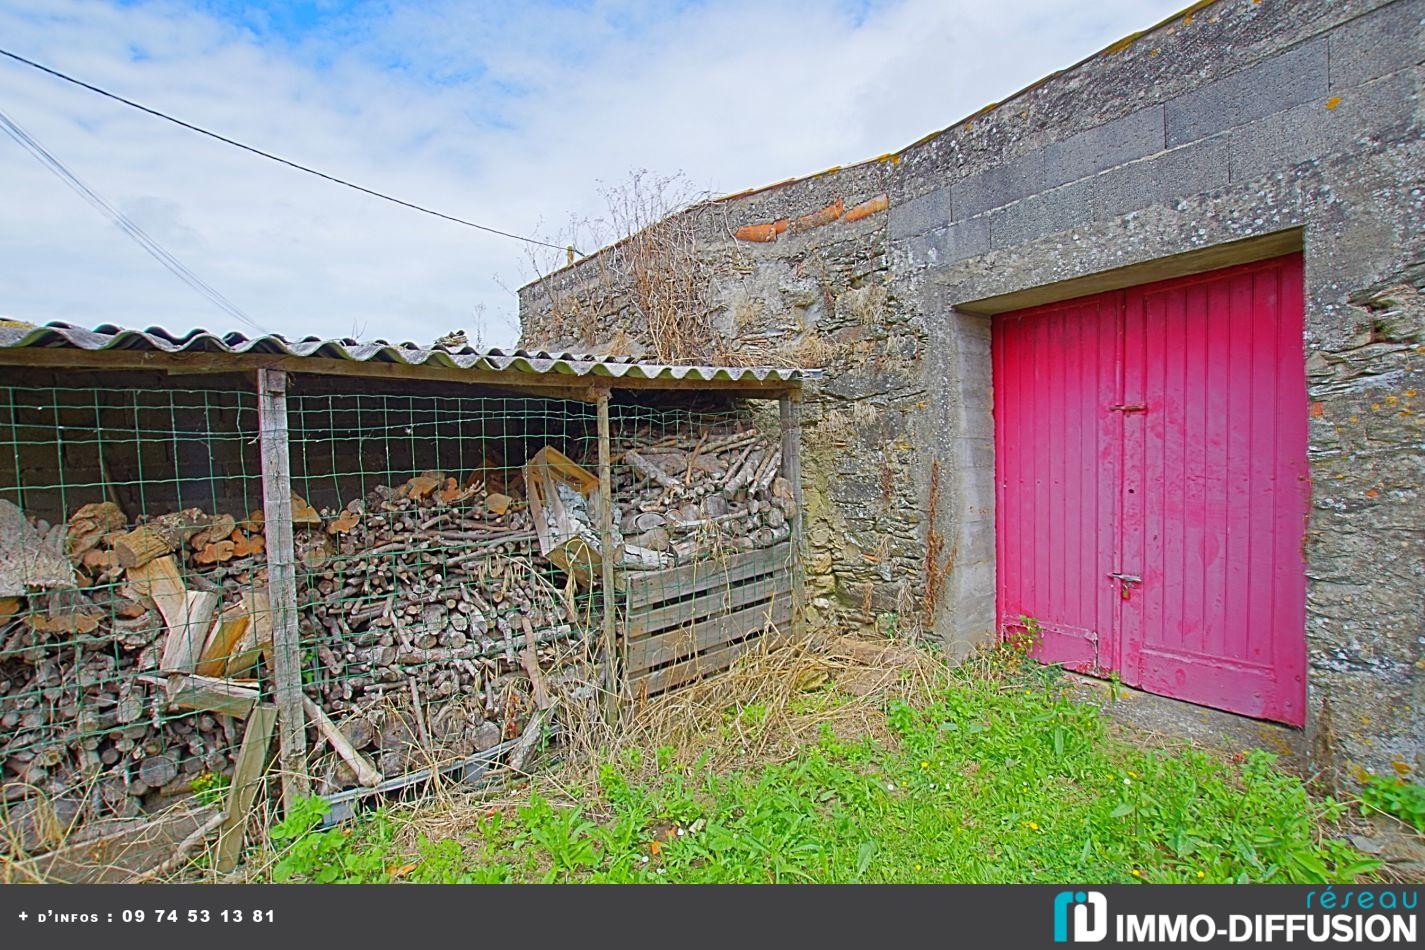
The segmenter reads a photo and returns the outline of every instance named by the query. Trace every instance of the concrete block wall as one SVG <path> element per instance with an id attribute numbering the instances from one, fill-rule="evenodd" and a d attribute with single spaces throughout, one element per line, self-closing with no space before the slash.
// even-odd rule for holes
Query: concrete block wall
<path id="1" fill-rule="evenodd" d="M 808 445 L 828 456 L 808 466 L 810 531 L 820 601 L 843 622 L 923 624 L 957 656 L 994 636 L 993 428 L 989 314 L 1013 301 L 1056 299 L 1296 248 L 1306 255 L 1307 306 L 1303 359 L 1309 373 L 1313 507 L 1308 539 L 1309 724 L 1301 740 L 1322 767 L 1384 767 L 1393 759 L 1425 767 L 1425 457 L 1421 394 L 1425 389 L 1425 151 L 1421 102 L 1424 0 L 1216 0 L 1128 39 L 896 155 L 697 208 L 720 300 L 758 302 L 757 312 L 723 323 L 732 352 L 754 356 L 788 313 L 793 343 L 810 328 L 837 345 L 811 348 L 832 370 L 816 394 Z M 542 334 L 549 286 L 610 289 L 618 276 L 583 262 L 521 292 L 527 343 L 561 343 Z M 847 209 L 883 193 L 886 210 L 850 222 L 832 215 L 800 234 L 788 223 L 840 201 Z M 640 330 L 612 308 L 587 331 L 589 346 Z"/>

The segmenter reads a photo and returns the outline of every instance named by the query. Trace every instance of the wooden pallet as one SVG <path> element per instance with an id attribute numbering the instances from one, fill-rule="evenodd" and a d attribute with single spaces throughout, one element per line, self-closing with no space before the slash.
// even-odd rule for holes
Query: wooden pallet
<path id="1" fill-rule="evenodd" d="M 768 642 L 767 638 L 788 639 L 793 615 L 793 579 L 795 566 L 789 542 L 769 549 L 747 552 L 654 572 L 628 572 L 623 578 L 626 646 L 625 673 L 632 694 L 651 696 L 727 669 L 737 657 Z"/>

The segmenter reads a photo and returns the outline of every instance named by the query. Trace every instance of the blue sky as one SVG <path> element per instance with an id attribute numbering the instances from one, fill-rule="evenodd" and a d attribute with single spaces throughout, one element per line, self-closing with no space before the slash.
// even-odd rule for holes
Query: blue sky
<path id="1" fill-rule="evenodd" d="M 620 0 L 308 2 L 0 0 L 0 45 L 186 119 L 369 186 L 503 229 L 566 243 L 577 220 L 581 247 L 604 236 L 601 192 L 643 167 L 658 175 L 682 174 L 686 194 L 731 192 L 894 150 L 1170 14 L 1183 0 L 843 0 L 713 0 L 643 3 Z M 494 346 L 515 341 L 515 289 L 559 257 L 400 209 L 244 155 L 7 62 L 0 64 L 0 108 L 182 261 L 268 328 L 287 333 L 427 340 L 458 326 Z M 167 273 L 7 138 L 0 140 L 0 314 L 27 320 L 246 330 Z"/>

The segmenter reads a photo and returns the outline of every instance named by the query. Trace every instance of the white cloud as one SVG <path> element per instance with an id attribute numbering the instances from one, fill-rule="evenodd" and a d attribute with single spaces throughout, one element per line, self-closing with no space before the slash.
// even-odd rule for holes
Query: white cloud
<path id="1" fill-rule="evenodd" d="M 772 0 L 721 0 L 684 6 L 458 3 L 362 8 L 296 38 L 255 32 L 176 3 L 117 5 L 59 0 L 40 12 L 0 8 L 0 45 L 202 125 L 380 190 L 509 231 L 552 236 L 571 216 L 598 213 L 598 182 L 622 180 L 632 167 L 682 173 L 709 192 L 735 191 L 893 150 L 1171 13 L 1181 0 L 1042 0 L 993 4 L 970 0 L 898 0 L 864 8 Z M 531 275 L 521 245 L 385 204 L 241 153 L 8 62 L 0 62 L 0 107 L 197 273 L 267 327 L 288 334 L 359 335 L 425 341 L 482 316 L 486 342 L 507 345 L 516 336 L 513 288 Z M 18 319 L 246 330 L 177 281 L 10 141 L 0 137 L 0 310 Z"/>

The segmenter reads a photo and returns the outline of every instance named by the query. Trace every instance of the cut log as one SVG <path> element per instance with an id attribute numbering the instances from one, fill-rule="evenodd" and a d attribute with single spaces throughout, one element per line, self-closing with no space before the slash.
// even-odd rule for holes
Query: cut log
<path id="1" fill-rule="evenodd" d="M 122 566 L 129 569 L 141 567 L 175 550 L 178 545 L 175 541 L 149 526 L 141 526 L 117 538 L 113 546 Z"/>
<path id="2" fill-rule="evenodd" d="M 220 514 L 215 516 L 207 527 L 194 534 L 189 543 L 194 550 L 201 550 L 208 545 L 220 541 L 228 540 L 230 535 L 236 528 L 236 521 L 231 515 Z"/>
<path id="3" fill-rule="evenodd" d="M 85 504 L 73 514 L 69 520 L 65 544 L 66 553 L 71 560 L 78 560 L 97 545 L 105 535 L 118 531 L 126 525 L 127 520 L 118 506 L 111 502 Z"/>
<path id="4" fill-rule="evenodd" d="M 408 497 L 419 501 L 427 498 L 442 485 L 442 479 L 432 475 L 422 475 L 410 479 L 403 488 L 404 494 Z"/>
<path id="5" fill-rule="evenodd" d="M 236 531 L 231 539 L 234 545 L 233 554 L 234 558 L 244 558 L 252 556 L 259 556 L 265 554 L 265 538 L 261 533 L 249 535 L 244 534 L 240 531 Z"/>
<path id="6" fill-rule="evenodd" d="M 140 761 L 138 769 L 138 778 L 145 784 L 152 788 L 158 788 L 167 784 L 177 777 L 179 773 L 179 766 L 176 758 L 171 752 L 147 757 Z"/>
<path id="7" fill-rule="evenodd" d="M 199 509 L 193 508 L 170 514 L 163 515 L 116 538 L 113 544 L 121 565 L 126 568 L 140 567 L 155 559 L 174 551 L 186 544 L 194 535 L 208 526 L 213 520 Z"/>
<path id="8" fill-rule="evenodd" d="M 349 510 L 345 510 L 333 521 L 327 525 L 327 532 L 334 535 L 341 534 L 346 534 L 356 527 L 360 519 L 356 512 Z"/>
<path id="9" fill-rule="evenodd" d="M 382 781 L 383 777 L 363 754 L 354 748 L 343 732 L 336 726 L 319 706 L 308 697 L 303 696 L 302 704 L 309 718 L 319 731 L 331 744 L 333 748 L 352 769 L 361 785 L 368 787 L 374 787 Z"/>
<path id="10" fill-rule="evenodd" d="M 682 488 L 683 484 L 656 465 L 646 459 L 636 451 L 630 450 L 624 453 L 624 460 L 634 467 L 637 471 L 656 482 L 663 487 L 670 490 Z"/>
<path id="11" fill-rule="evenodd" d="M 291 520 L 294 525 L 321 525 L 321 518 L 318 512 L 304 499 L 294 493 L 291 496 Z"/>
<path id="12" fill-rule="evenodd" d="M 223 540 L 206 544 L 196 554 L 194 559 L 198 564 L 208 565 L 225 562 L 235 557 L 236 545 L 230 540 Z"/>

